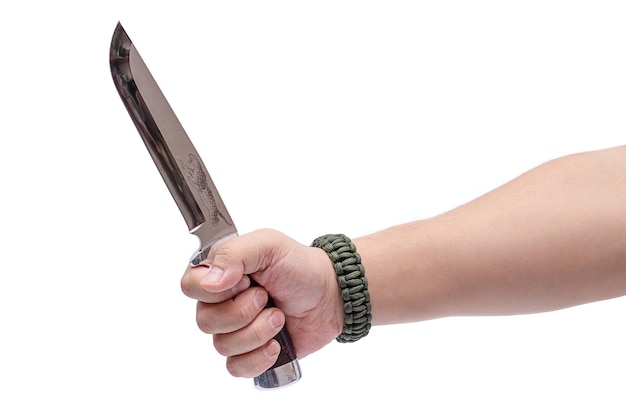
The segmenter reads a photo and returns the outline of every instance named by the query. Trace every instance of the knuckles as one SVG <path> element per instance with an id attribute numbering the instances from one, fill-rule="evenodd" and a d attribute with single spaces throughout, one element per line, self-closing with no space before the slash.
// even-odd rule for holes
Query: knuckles
<path id="1" fill-rule="evenodd" d="M 231 346 L 228 342 L 223 339 L 225 339 L 222 334 L 214 334 L 213 337 L 213 344 L 216 351 L 220 354 L 224 356 L 231 356 L 235 354 L 230 347 Z"/>
<path id="2" fill-rule="evenodd" d="M 198 327 L 203 333 L 210 334 L 214 334 L 217 329 L 211 324 L 215 323 L 210 318 L 206 311 L 209 307 L 209 306 L 202 302 L 198 302 L 196 312 L 196 322 Z"/>
<path id="3" fill-rule="evenodd" d="M 267 295 L 263 289 L 258 288 L 248 289 L 234 297 L 218 303 L 210 303 L 198 302 L 196 310 L 196 322 L 201 331 L 208 334 L 231 333 L 244 328 L 250 325 L 263 309 L 259 300 L 265 302 Z"/>
<path id="4" fill-rule="evenodd" d="M 259 314 L 254 320 L 247 325 L 236 331 L 225 333 L 217 333 L 213 334 L 213 343 L 217 352 L 224 356 L 232 356 L 241 355 L 259 348 L 265 345 L 278 332 L 271 326 L 269 316 L 277 310 L 275 309 L 266 309 Z"/>

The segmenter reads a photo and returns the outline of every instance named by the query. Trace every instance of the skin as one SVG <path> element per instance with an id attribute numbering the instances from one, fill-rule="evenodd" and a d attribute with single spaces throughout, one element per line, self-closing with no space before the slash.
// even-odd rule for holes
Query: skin
<path id="1" fill-rule="evenodd" d="M 626 295 L 626 146 L 566 156 L 540 165 L 506 184 L 464 205 L 435 217 L 397 226 L 353 240 L 362 259 L 369 285 L 374 325 L 410 322 L 453 316 L 526 314 L 549 311 Z M 183 293 L 198 301 L 196 319 L 201 330 L 213 335 L 215 349 L 227 358 L 227 368 L 233 376 L 254 377 L 271 367 L 279 353 L 278 343 L 271 339 L 285 323 L 300 358 L 320 349 L 341 333 L 344 314 L 334 271 L 326 252 L 299 243 L 275 230 L 260 230 L 220 242 L 213 247 L 206 262 L 197 268 L 187 267 L 181 282 Z M 276 303 L 276 308 L 263 309 L 269 292 Z M 261 286 L 252 288 L 245 274 L 250 274 Z"/>

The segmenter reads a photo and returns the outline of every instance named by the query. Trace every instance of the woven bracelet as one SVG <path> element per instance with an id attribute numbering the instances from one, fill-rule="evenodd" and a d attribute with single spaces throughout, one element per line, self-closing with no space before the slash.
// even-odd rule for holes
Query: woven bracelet
<path id="1" fill-rule="evenodd" d="M 316 238 L 311 246 L 323 249 L 327 253 L 331 260 L 337 276 L 344 307 L 344 323 L 343 332 L 335 339 L 342 343 L 355 342 L 366 336 L 369 332 L 372 319 L 370 297 L 368 290 L 368 286 L 363 265 L 354 245 L 349 238 L 341 234 L 329 234 Z"/>

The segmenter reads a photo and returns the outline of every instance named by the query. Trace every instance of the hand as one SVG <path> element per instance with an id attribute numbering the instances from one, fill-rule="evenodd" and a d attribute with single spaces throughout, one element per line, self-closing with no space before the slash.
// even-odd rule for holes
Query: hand
<path id="1" fill-rule="evenodd" d="M 196 318 L 199 327 L 204 333 L 213 334 L 214 346 L 219 353 L 227 357 L 227 368 L 233 376 L 254 377 L 269 369 L 277 360 L 280 349 L 278 342 L 272 339 L 281 329 L 285 322 L 299 359 L 322 348 L 340 334 L 343 328 L 343 307 L 334 270 L 330 260 L 323 250 L 303 245 L 279 232 L 272 230 L 261 230 L 249 234 L 220 241 L 212 247 L 206 260 L 196 267 L 188 267 L 181 281 L 182 290 L 187 296 L 198 300 Z M 269 293 L 277 307 L 264 309 Z M 250 275 L 260 286 L 250 287 L 250 279 L 245 275 Z"/>

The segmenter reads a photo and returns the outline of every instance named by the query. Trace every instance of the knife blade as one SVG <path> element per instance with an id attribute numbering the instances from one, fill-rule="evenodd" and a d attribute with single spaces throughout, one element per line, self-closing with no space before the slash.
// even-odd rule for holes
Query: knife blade
<path id="1" fill-rule="evenodd" d="M 190 232 L 198 237 L 200 242 L 199 247 L 193 254 L 190 261 L 191 266 L 197 266 L 206 259 L 210 249 L 218 240 L 237 235 L 237 230 L 201 158 L 150 72 L 123 27 L 118 23 L 113 35 L 110 48 L 110 67 L 115 86 L 129 114 L 171 194 L 179 208 Z M 301 371 L 292 343 L 285 326 L 275 338 L 281 346 L 281 352 L 275 364 L 268 370 L 254 379 L 255 386 L 262 390 L 280 388 L 296 382 L 301 378 Z M 270 297 L 267 307 L 275 306 Z M 251 278 L 252 285 L 257 285 Z"/>

